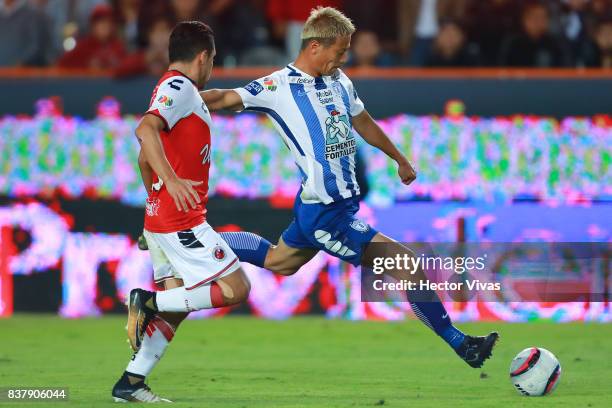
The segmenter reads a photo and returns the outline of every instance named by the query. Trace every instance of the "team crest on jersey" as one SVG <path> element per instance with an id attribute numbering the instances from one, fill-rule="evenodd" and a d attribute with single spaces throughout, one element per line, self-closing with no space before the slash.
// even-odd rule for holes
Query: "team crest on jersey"
<path id="1" fill-rule="evenodd" d="M 352 228 L 357 231 L 363 233 L 369 230 L 369 225 L 364 222 L 360 220 L 355 220 L 350 224 L 351 228 Z"/>
<path id="2" fill-rule="evenodd" d="M 268 78 L 265 78 L 263 82 L 265 87 L 270 91 L 274 92 L 277 88 L 277 86 L 273 78 Z"/>
<path id="3" fill-rule="evenodd" d="M 326 119 L 326 145 L 335 144 L 353 138 L 353 135 L 351 134 L 351 130 L 349 121 L 346 115 L 342 115 L 337 111 L 331 111 L 331 116 Z"/>
<path id="4" fill-rule="evenodd" d="M 162 107 L 168 108 L 172 106 L 173 104 L 173 99 L 165 95 L 161 95 L 157 100 L 158 103 L 162 105 L 164 106 Z"/>
<path id="5" fill-rule="evenodd" d="M 337 111 L 335 109 L 325 121 L 326 127 L 326 144 L 325 155 L 327 160 L 336 159 L 356 153 L 356 142 L 352 133 L 350 123 L 346 115 L 342 115 Z"/>
<path id="6" fill-rule="evenodd" d="M 157 198 L 153 199 L 149 198 L 147 198 L 145 207 L 146 213 L 149 216 L 157 216 L 160 206 L 160 200 Z"/>
<path id="7" fill-rule="evenodd" d="M 215 259 L 216 260 L 220 262 L 224 260 L 226 256 L 226 253 L 223 248 L 219 245 L 216 245 L 212 250 L 213 256 Z"/>
<path id="8" fill-rule="evenodd" d="M 260 83 L 256 81 L 252 81 L 243 88 L 246 90 L 254 96 L 255 96 L 262 92 L 264 88 L 263 87 Z"/>

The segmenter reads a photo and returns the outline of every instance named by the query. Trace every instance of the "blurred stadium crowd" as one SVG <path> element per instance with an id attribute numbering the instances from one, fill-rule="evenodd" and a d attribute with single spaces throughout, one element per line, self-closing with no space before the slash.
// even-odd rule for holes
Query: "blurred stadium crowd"
<path id="1" fill-rule="evenodd" d="M 138 75 L 158 75 L 167 68 L 167 44 L 170 31 L 176 22 L 184 20 L 200 20 L 210 24 L 216 34 L 218 67 L 283 65 L 299 52 L 301 27 L 313 6 L 328 5 L 341 9 L 354 21 L 358 29 L 353 38 L 349 67 L 481 67 L 485 66 L 530 67 L 612 67 L 612 0 L 344 0 L 0 0 L 0 67 L 45 66 L 106 70 L 119 77 Z"/>

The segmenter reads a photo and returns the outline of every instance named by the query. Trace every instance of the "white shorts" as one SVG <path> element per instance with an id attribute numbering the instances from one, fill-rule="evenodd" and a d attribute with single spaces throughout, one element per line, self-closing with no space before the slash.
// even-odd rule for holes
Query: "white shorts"
<path id="1" fill-rule="evenodd" d="M 241 267 L 237 257 L 227 243 L 205 222 L 197 226 L 184 231 L 169 233 L 156 233 L 145 230 L 144 235 L 148 245 L 153 265 L 155 282 L 159 283 L 170 278 L 183 279 L 184 286 L 187 290 L 194 289 L 205 284 L 228 275 Z"/>

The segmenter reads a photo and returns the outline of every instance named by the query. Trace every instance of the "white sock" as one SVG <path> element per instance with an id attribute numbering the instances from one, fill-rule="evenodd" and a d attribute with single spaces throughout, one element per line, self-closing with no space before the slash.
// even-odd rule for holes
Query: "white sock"
<path id="1" fill-rule="evenodd" d="M 217 285 L 213 282 L 191 290 L 181 287 L 171 289 L 162 291 L 156 293 L 156 302 L 158 311 L 163 312 L 187 312 L 213 308 L 211 296 L 211 285 Z"/>
<path id="2" fill-rule="evenodd" d="M 147 377 L 162 357 L 174 335 L 174 329 L 164 320 L 157 315 L 148 325 L 146 331 L 141 347 L 133 356 L 126 369 L 127 372 L 140 375 Z"/>

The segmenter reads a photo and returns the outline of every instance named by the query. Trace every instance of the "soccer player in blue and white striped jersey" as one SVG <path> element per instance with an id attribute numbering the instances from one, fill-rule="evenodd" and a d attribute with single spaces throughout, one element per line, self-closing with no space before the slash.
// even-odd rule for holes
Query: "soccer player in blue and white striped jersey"
<path id="1" fill-rule="evenodd" d="M 416 177 L 416 172 L 409 162 L 367 112 L 351 81 L 339 68 L 347 61 L 351 38 L 355 28 L 350 20 L 335 8 L 321 7 L 313 10 L 303 29 L 301 51 L 295 62 L 265 77 L 253 81 L 241 88 L 230 90 L 209 90 L 201 93 L 210 110 L 226 109 L 262 112 L 268 115 L 293 155 L 302 177 L 302 185 L 294 206 L 295 217 L 275 246 L 253 233 L 221 233 L 223 237 L 242 262 L 248 262 L 283 275 L 292 275 L 321 250 L 357 266 L 375 257 L 374 250 L 370 243 L 386 243 L 386 250 L 394 255 L 415 257 L 411 250 L 375 230 L 371 226 L 355 217 L 358 207 L 359 188 L 355 175 L 356 131 L 367 143 L 380 149 L 398 164 L 398 175 L 403 183 L 409 185 Z M 472 367 L 480 367 L 489 356 L 499 335 L 495 332 L 483 337 L 467 336 L 454 326 L 434 290 L 423 290 L 407 294 L 416 316 L 441 337 Z M 401 270 L 390 270 L 390 275 L 400 280 L 425 280 L 422 269 L 413 275 Z"/>

